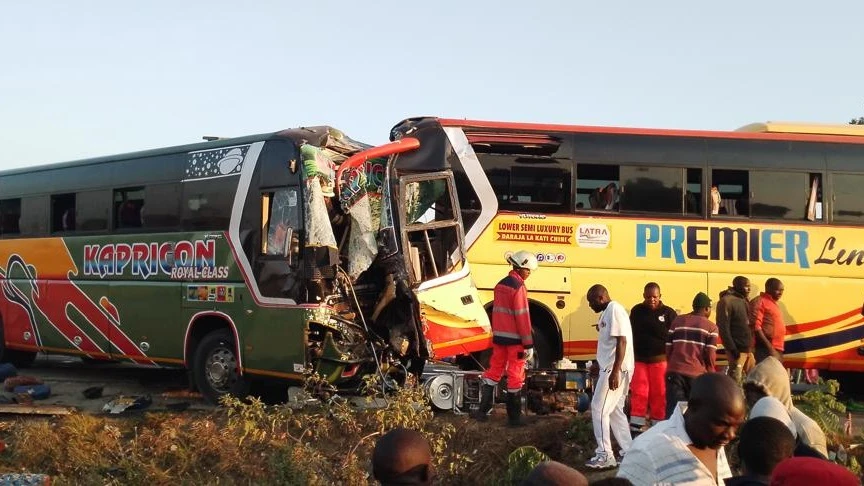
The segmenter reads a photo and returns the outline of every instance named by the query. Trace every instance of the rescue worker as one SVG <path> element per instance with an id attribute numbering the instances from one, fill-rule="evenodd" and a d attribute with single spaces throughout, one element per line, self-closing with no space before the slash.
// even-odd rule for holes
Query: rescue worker
<path id="1" fill-rule="evenodd" d="M 509 426 L 521 426 L 521 391 L 525 376 L 525 362 L 533 358 L 533 342 L 526 288 L 524 282 L 539 265 L 535 255 L 527 251 L 517 251 L 506 259 L 513 266 L 508 275 L 497 284 L 494 290 L 494 299 L 491 322 L 493 338 L 493 349 L 489 367 L 483 374 L 480 406 L 473 417 L 484 422 L 492 407 L 495 387 L 505 372 L 507 373 L 507 410 Z"/>

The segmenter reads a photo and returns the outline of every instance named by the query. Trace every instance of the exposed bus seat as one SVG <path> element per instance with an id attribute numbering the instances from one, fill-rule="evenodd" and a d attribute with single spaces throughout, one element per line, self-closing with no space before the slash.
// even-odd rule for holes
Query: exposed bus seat
<path id="1" fill-rule="evenodd" d="M 414 281 L 417 282 L 422 281 L 423 278 L 422 267 L 419 248 L 413 245 L 409 247 L 409 258 L 411 266 L 411 269 Z"/>

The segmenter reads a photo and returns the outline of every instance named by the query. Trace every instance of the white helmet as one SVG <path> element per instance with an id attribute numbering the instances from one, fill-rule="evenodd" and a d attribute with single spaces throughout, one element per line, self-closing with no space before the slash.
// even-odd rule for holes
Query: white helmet
<path id="1" fill-rule="evenodd" d="M 507 261 L 515 267 L 521 269 L 527 269 L 533 271 L 538 268 L 538 262 L 536 256 L 530 252 L 522 250 L 523 251 L 517 251 L 507 258 Z"/>

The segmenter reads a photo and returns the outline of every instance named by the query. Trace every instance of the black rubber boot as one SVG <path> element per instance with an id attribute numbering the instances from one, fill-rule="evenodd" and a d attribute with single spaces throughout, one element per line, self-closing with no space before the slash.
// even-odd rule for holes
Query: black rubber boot
<path id="1" fill-rule="evenodd" d="M 491 409 L 493 405 L 495 386 L 483 383 L 480 393 L 481 397 L 479 407 L 472 415 L 473 418 L 479 421 L 488 421 L 488 413 Z"/>
<path id="2" fill-rule="evenodd" d="M 511 427 L 519 427 L 524 425 L 521 417 L 522 413 L 521 392 L 508 392 L 507 397 L 507 403 L 508 425 Z"/>

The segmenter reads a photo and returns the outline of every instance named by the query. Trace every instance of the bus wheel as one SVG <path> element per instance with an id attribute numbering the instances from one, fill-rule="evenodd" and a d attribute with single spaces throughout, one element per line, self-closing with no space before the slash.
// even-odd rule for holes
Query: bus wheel
<path id="1" fill-rule="evenodd" d="M 202 339 L 197 348 L 193 364 L 193 374 L 199 390 L 205 398 L 213 404 L 217 404 L 222 396 L 229 394 L 241 398 L 245 397 L 249 393 L 250 386 L 248 382 L 240 373 L 234 340 L 232 334 L 226 330 L 220 330 L 209 333 Z"/>
<path id="2" fill-rule="evenodd" d="M 532 337 L 534 344 L 534 353 L 533 362 L 529 365 L 533 369 L 548 369 L 552 368 L 553 355 L 550 340 L 542 331 L 535 329 L 532 332 Z"/>

